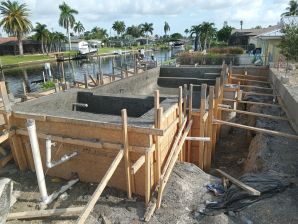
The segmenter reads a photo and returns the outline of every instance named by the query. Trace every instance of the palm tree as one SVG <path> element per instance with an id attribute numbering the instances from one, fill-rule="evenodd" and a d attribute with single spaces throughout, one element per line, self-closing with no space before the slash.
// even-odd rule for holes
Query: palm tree
<path id="1" fill-rule="evenodd" d="M 195 25 L 193 26 L 192 26 L 189 32 L 190 32 L 191 37 L 193 37 L 194 34 L 195 36 L 195 41 L 194 46 L 195 44 L 194 48 L 195 47 L 194 51 L 197 51 L 201 49 L 200 38 L 200 37 L 202 30 L 202 26 L 200 25 Z M 199 46 L 200 48 L 197 47 Z"/>
<path id="2" fill-rule="evenodd" d="M 74 15 L 79 13 L 78 12 L 78 11 L 74 9 L 73 9 L 64 2 L 63 1 L 62 5 L 59 5 L 60 12 L 59 23 L 60 26 L 66 29 L 68 37 L 69 46 L 69 50 L 71 50 L 70 32 L 70 29 L 73 28 L 75 22 L 75 18 Z"/>
<path id="3" fill-rule="evenodd" d="M 85 31 L 85 29 L 83 25 L 79 20 L 78 22 L 76 22 L 74 23 L 74 27 L 73 28 L 76 33 L 78 33 L 79 37 L 81 33 Z"/>
<path id="4" fill-rule="evenodd" d="M 149 35 L 148 36 L 149 32 L 152 36 L 154 28 L 153 27 L 153 23 L 149 23 L 145 22 L 144 24 L 141 24 L 142 30 L 145 34 L 146 32 L 147 43 L 146 43 L 148 46 L 148 41 Z"/>
<path id="5" fill-rule="evenodd" d="M 204 50 L 207 50 L 207 44 L 209 44 L 209 48 L 210 48 L 211 40 L 214 36 L 216 32 L 216 29 L 214 27 L 215 24 L 214 23 L 204 22 L 201 25 L 202 30 L 201 35 L 203 39 L 204 37 Z"/>
<path id="6" fill-rule="evenodd" d="M 126 25 L 125 25 L 124 21 L 115 21 L 113 25 L 112 24 L 112 29 L 117 32 L 118 37 L 125 32 Z"/>
<path id="7" fill-rule="evenodd" d="M 16 1 L 12 1 L 8 0 L 9 1 L 2 1 L 0 5 L 0 13 L 2 18 L 0 22 L 0 26 L 3 26 L 3 29 L 7 34 L 16 36 L 18 40 L 19 52 L 20 55 L 23 55 L 23 47 L 22 40 L 24 35 L 30 32 L 32 28 L 32 24 L 28 17 L 29 17 L 29 9 L 28 9 L 26 4 L 21 4 Z"/>
<path id="8" fill-rule="evenodd" d="M 186 35 L 187 38 L 189 31 L 190 33 L 189 29 L 185 29 L 184 32 Z"/>
<path id="9" fill-rule="evenodd" d="M 46 24 L 42 24 L 38 22 L 37 21 L 35 28 L 32 30 L 35 32 L 36 38 L 37 40 L 41 41 L 41 49 L 43 54 L 45 53 L 45 49 L 44 44 L 46 40 L 49 36 L 49 32 L 46 27 L 48 26 Z"/>
<path id="10" fill-rule="evenodd" d="M 170 31 L 170 27 L 168 23 L 165 21 L 164 28 L 164 32 L 166 37 L 167 35 L 167 31 L 168 33 Z"/>
<path id="11" fill-rule="evenodd" d="M 282 16 L 297 16 L 298 14 L 298 4 L 297 0 L 292 0 L 289 2 L 289 6 L 285 9 L 288 10 L 281 15 Z"/>

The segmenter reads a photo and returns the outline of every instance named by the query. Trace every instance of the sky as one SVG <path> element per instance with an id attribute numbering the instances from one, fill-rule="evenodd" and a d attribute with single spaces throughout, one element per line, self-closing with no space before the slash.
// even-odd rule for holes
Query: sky
<path id="1" fill-rule="evenodd" d="M 126 26 L 137 25 L 146 22 L 154 23 L 154 34 L 164 35 L 163 27 L 166 20 L 170 26 L 170 33 L 179 32 L 183 34 L 185 29 L 203 22 L 203 21 L 216 23 L 214 24 L 219 30 L 223 25 L 224 21 L 227 21 L 229 25 L 240 29 L 240 20 L 243 20 L 243 28 L 251 28 L 259 25 L 265 27 L 279 23 L 281 13 L 284 12 L 290 0 L 195 0 L 97 0 L 66 0 L 64 1 L 72 7 L 80 12 L 76 17 L 77 20 L 82 22 L 87 31 L 97 26 L 107 29 L 109 35 L 114 35 L 115 33 L 111 28 L 114 21 L 119 20 L 124 21 Z M 59 11 L 58 7 L 63 1 L 61 0 L 16 0 L 21 3 L 26 3 L 31 12 L 30 18 L 33 24 L 37 22 L 46 24 L 49 30 L 66 32 L 58 25 Z M 3 37 L 6 34 L 2 33 Z"/>

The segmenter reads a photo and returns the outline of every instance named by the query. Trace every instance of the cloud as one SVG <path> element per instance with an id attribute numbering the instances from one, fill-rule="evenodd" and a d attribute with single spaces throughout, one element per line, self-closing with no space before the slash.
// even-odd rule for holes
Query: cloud
<path id="1" fill-rule="evenodd" d="M 65 0 L 71 7 L 80 11 L 76 18 L 83 23 L 86 29 L 90 29 L 95 26 L 103 27 L 109 30 L 114 20 L 124 20 L 126 24 L 138 24 L 145 21 L 154 23 L 155 32 L 162 34 L 164 20 L 171 21 L 171 31 L 176 32 L 183 32 L 186 27 L 206 21 L 215 22 L 217 27 L 221 27 L 224 21 L 228 21 L 229 25 L 239 26 L 239 21 L 243 19 L 245 28 L 249 28 L 258 25 L 266 26 L 270 24 L 275 25 L 280 18 L 280 14 L 284 11 L 288 4 L 288 0 L 208 0 L 194 0 L 186 2 L 185 0 L 90 0 L 86 1 L 78 0 Z M 59 11 L 58 6 L 64 0 L 18 0 L 19 2 L 26 3 L 32 12 L 31 18 L 34 23 L 39 22 L 47 24 L 49 28 L 53 28 L 59 30 L 64 30 L 58 26 Z"/>

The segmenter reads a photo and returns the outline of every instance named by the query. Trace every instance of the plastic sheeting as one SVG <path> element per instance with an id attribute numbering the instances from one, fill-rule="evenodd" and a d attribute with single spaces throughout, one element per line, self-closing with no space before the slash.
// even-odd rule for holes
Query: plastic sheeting
<path id="1" fill-rule="evenodd" d="M 248 192 L 232 184 L 228 189 L 223 196 L 219 197 L 218 203 L 213 203 L 206 205 L 206 209 L 205 209 L 204 213 L 211 213 L 216 210 L 227 211 L 239 211 L 252 204 L 262 199 L 271 197 L 276 194 L 285 190 L 290 184 L 289 182 L 284 180 L 280 177 L 267 174 L 248 174 L 239 178 L 240 181 L 257 190 L 261 192 L 261 195 L 259 196 L 250 195 Z"/>

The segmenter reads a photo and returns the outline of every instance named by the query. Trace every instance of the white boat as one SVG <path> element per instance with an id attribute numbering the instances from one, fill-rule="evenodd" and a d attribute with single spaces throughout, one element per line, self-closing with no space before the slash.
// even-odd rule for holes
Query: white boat
<path id="1" fill-rule="evenodd" d="M 79 50 L 80 54 L 85 55 L 85 54 L 96 53 L 98 50 L 98 45 L 92 42 L 89 43 L 85 41 L 81 41 L 79 44 Z"/>

